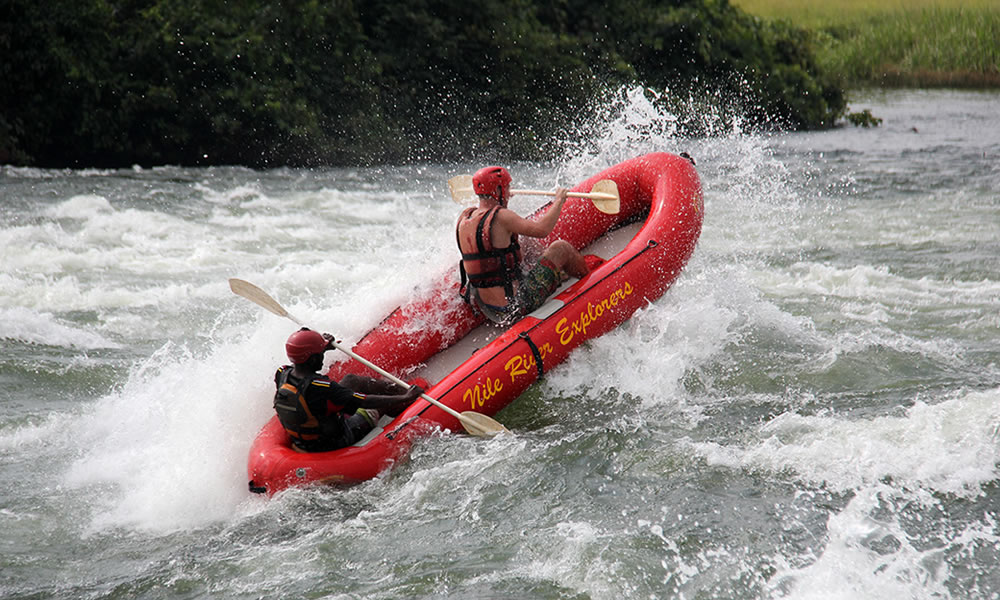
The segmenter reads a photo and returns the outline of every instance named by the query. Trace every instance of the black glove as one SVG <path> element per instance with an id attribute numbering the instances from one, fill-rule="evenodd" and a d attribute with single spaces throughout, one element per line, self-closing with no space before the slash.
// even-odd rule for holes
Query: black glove
<path id="1" fill-rule="evenodd" d="M 322 337 L 328 342 L 327 349 L 335 349 L 335 343 L 340 343 L 340 340 L 335 340 L 335 336 L 331 334 L 327 333 L 321 333 Z"/>

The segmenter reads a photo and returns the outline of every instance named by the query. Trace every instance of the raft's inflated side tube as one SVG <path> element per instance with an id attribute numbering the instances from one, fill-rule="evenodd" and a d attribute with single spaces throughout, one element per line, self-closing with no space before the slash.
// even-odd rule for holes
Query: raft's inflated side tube
<path id="1" fill-rule="evenodd" d="M 587 199 L 569 198 L 555 228 L 542 244 L 563 238 L 580 250 L 617 226 L 644 219 L 644 224 L 623 250 L 507 330 L 428 390 L 429 395 L 459 412 L 471 410 L 492 416 L 510 403 L 545 372 L 562 362 L 575 347 L 618 326 L 639 309 L 661 296 L 680 273 L 695 248 L 703 220 L 702 188 L 692 162 L 687 157 L 655 152 L 623 162 L 581 183 L 572 190 L 586 192 L 599 180 L 614 179 L 621 197 L 621 212 L 615 216 L 599 212 Z M 363 445 L 329 452 L 304 454 L 293 450 L 277 419 L 273 417 L 257 436 L 250 450 L 248 470 L 251 491 L 273 494 L 289 486 L 310 483 L 356 482 L 371 479 L 405 457 L 414 438 L 436 427 L 459 431 L 461 426 L 455 417 L 420 399 Z M 446 274 L 436 287 L 397 309 L 353 347 L 353 351 L 390 372 L 405 373 L 462 338 L 483 320 L 459 299 L 455 274 Z M 349 373 L 373 374 L 352 361 L 334 364 L 329 375 L 337 380 Z"/>

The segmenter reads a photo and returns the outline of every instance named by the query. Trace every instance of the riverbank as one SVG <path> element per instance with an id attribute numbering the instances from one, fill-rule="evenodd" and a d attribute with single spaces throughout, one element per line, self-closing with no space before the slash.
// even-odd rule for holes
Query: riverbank
<path id="1" fill-rule="evenodd" d="M 782 19 L 813 31 L 816 36 L 817 61 L 847 87 L 941 87 L 1000 88 L 1000 5 L 986 0 L 913 0 L 905 4 L 870 0 L 833 0 L 823 3 L 799 3 L 788 0 L 738 0 L 733 3 L 751 14 L 767 19 Z"/>
<path id="2" fill-rule="evenodd" d="M 733 108 L 747 127 L 817 129 L 832 126 L 847 107 L 842 88 L 816 66 L 811 38 L 796 28 L 762 22 L 724 1 L 684 0 L 667 7 L 655 0 L 552 2 L 528 0 L 512 11 L 508 2 L 487 2 L 457 10 L 391 0 L 358 4 L 348 11 L 338 3 L 279 3 L 249 0 L 235 8 L 225 3 L 152 2 L 149 9 L 116 9 L 116 3 L 62 3 L 58 11 L 32 0 L 11 0 L 0 42 L 5 58 L 0 69 L 0 163 L 48 168 L 236 165 L 255 167 L 403 164 L 479 157 L 493 162 L 554 159 L 564 151 L 567 132 L 604 117 L 602 111 L 625 89 L 641 86 L 684 107 L 688 95 L 726 98 L 748 107 Z M 699 134 L 701 115 L 679 113 L 684 129 Z"/>

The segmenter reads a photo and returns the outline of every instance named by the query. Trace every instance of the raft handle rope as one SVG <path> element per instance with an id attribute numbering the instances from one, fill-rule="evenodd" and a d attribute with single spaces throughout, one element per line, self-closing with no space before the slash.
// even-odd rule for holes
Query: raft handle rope
<path id="1" fill-rule="evenodd" d="M 536 362 L 537 372 L 537 379 L 541 380 L 544 374 L 543 363 L 543 359 L 537 346 L 530 337 L 527 332 L 520 332 L 519 337 L 525 340 L 531 350 Z"/>

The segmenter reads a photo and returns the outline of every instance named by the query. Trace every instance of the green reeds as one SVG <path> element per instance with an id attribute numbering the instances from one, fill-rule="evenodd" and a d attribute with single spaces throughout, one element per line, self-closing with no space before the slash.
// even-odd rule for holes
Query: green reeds
<path id="1" fill-rule="evenodd" d="M 734 3 L 755 14 L 771 17 L 778 16 L 818 32 L 818 61 L 848 87 L 871 85 L 934 87 L 939 86 L 970 87 L 1000 87 L 1000 3 L 950 0 L 915 0 L 908 6 L 875 3 L 870 0 L 832 0 L 822 3 L 791 3 L 786 0 L 742 0 Z"/>
<path id="2" fill-rule="evenodd" d="M 849 85 L 875 84 L 913 86 L 1000 86 L 1000 10 L 934 7 L 911 11 L 894 12 L 868 18 L 859 23 L 828 29 L 827 42 L 820 50 L 820 60 Z"/>

